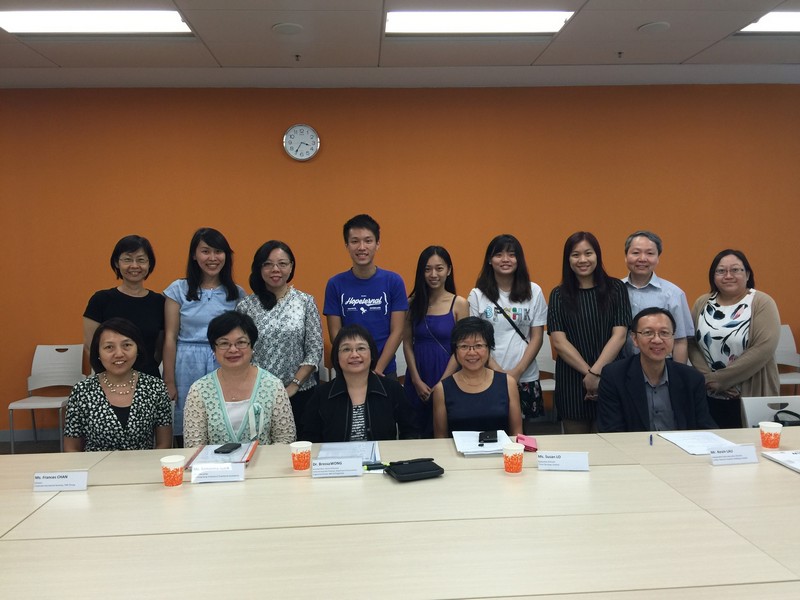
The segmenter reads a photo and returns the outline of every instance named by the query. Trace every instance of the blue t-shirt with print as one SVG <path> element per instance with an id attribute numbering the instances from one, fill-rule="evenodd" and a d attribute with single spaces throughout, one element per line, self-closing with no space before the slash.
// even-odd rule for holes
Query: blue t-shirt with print
<path id="1" fill-rule="evenodd" d="M 360 279 L 349 270 L 331 277 L 326 286 L 323 314 L 341 317 L 343 326 L 354 324 L 362 325 L 372 334 L 380 355 L 390 334 L 391 314 L 395 312 L 408 310 L 408 301 L 403 280 L 397 273 L 377 268 L 375 274 L 367 279 Z M 396 364 L 393 358 L 384 370 L 385 374 L 396 372 Z"/>

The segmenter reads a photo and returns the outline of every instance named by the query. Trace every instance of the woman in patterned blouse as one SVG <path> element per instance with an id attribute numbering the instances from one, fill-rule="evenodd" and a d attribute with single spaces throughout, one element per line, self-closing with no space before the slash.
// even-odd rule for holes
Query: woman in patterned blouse
<path id="1" fill-rule="evenodd" d="M 289 443 L 295 441 L 295 426 L 287 393 L 281 381 L 265 370 L 250 363 L 253 357 L 252 345 L 258 340 L 258 331 L 250 316 L 234 311 L 227 311 L 210 321 L 207 337 L 220 368 L 194 382 L 188 392 L 184 414 L 184 443 L 186 447 L 258 440 L 260 444 Z"/>
<path id="2" fill-rule="evenodd" d="M 155 448 L 170 448 L 172 444 L 172 408 L 164 383 L 158 378 L 136 370 L 144 360 L 144 348 L 139 330 L 128 319 L 114 318 L 101 323 L 94 332 L 90 346 L 90 363 L 96 374 L 76 384 L 71 392 L 67 407 L 65 430 L 64 450 L 69 452 L 150 449 Z"/>
<path id="3" fill-rule="evenodd" d="M 253 347 L 253 360 L 256 365 L 276 376 L 283 384 L 289 397 L 298 431 L 298 437 L 302 437 L 299 427 L 307 400 L 313 395 L 317 381 L 314 374 L 322 357 L 323 347 L 320 316 L 313 297 L 288 285 L 294 277 L 296 264 L 294 254 L 288 245 L 281 241 L 271 240 L 262 245 L 256 252 L 252 263 L 249 281 L 253 293 L 239 303 L 235 310 L 251 316 L 258 330 L 258 340 Z"/>
<path id="4" fill-rule="evenodd" d="M 776 396 L 780 394 L 779 376 L 774 356 L 780 334 L 780 318 L 776 304 L 768 294 L 755 290 L 754 273 L 744 253 L 738 250 L 726 249 L 715 255 L 709 270 L 710 292 L 697 299 L 692 311 L 696 327 L 695 337 L 689 341 L 689 355 L 692 365 L 704 374 L 711 416 L 721 428 L 742 428 L 741 396 Z"/>

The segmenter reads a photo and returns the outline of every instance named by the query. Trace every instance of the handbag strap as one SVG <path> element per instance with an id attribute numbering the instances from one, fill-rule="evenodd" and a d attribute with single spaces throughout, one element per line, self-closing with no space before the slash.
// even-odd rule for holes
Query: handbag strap
<path id="1" fill-rule="evenodd" d="M 527 338 L 521 331 L 518 327 L 506 312 L 498 303 L 496 300 L 492 300 L 493 303 L 504 317 L 511 325 L 516 332 L 522 339 L 527 345 L 529 342 Z"/>
<path id="2" fill-rule="evenodd" d="M 779 417 L 781 415 L 787 415 L 792 417 L 792 425 L 796 421 L 800 426 L 800 414 L 789 410 L 778 410 L 774 416 L 773 422 L 777 422 L 782 423 L 786 422 L 786 420 Z"/>

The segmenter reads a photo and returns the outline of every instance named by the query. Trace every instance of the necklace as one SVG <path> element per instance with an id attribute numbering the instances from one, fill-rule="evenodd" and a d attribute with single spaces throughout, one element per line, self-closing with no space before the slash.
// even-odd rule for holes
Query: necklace
<path id="1" fill-rule="evenodd" d="M 111 392 L 121 395 L 130 395 L 133 391 L 135 379 L 135 374 L 132 369 L 129 381 L 121 383 L 114 383 L 110 381 L 105 372 L 101 373 L 101 376 L 105 385 Z"/>
<path id="2" fill-rule="evenodd" d="M 462 374 L 459 374 L 461 382 L 465 385 L 473 387 L 478 387 L 484 384 L 486 379 L 486 373 L 485 369 L 482 375 L 481 374 L 480 380 L 474 383 Z"/>
<path id="3" fill-rule="evenodd" d="M 243 379 L 239 381 L 233 380 L 229 380 L 229 375 L 220 367 L 219 372 L 221 382 L 224 383 L 229 393 L 229 402 L 235 402 L 240 400 L 237 396 L 241 395 L 242 396 L 241 400 L 248 400 L 252 392 L 248 384 L 251 371 L 249 368 Z M 242 392 L 243 388 L 244 389 L 249 391 Z"/>

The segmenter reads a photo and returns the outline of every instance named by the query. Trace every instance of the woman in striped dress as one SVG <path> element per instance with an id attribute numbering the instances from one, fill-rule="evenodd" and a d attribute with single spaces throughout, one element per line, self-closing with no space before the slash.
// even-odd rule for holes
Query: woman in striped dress
<path id="1" fill-rule="evenodd" d="M 603 367 L 617 358 L 624 345 L 631 316 L 630 304 L 624 284 L 620 280 L 610 277 L 604 270 L 600 246 L 595 236 L 588 232 L 576 232 L 567 239 L 564 247 L 561 284 L 551 291 L 547 323 L 552 346 L 557 353 L 555 403 L 566 433 L 588 433 L 595 430 L 597 391 Z"/>

